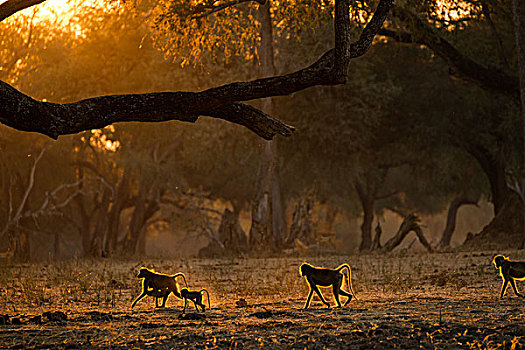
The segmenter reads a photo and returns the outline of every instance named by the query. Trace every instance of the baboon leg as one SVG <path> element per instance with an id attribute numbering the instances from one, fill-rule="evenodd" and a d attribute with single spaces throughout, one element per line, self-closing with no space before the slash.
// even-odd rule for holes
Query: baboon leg
<path id="1" fill-rule="evenodd" d="M 330 307 L 330 304 L 326 301 L 316 285 L 314 284 L 312 287 L 313 289 L 319 297 L 324 304 L 328 307 Z"/>
<path id="2" fill-rule="evenodd" d="M 133 308 L 136 304 L 139 301 L 146 296 L 146 293 L 144 292 L 136 298 L 132 304 L 131 308 L 132 307 Z"/>
<path id="3" fill-rule="evenodd" d="M 509 281 L 506 279 L 504 279 L 504 281 L 502 285 L 500 296 L 500 299 L 502 299 L 505 294 L 506 290 L 508 286 Z"/>
<path id="4" fill-rule="evenodd" d="M 520 294 L 518 290 L 514 279 L 510 279 L 510 283 L 516 295 L 520 297 L 525 298 L 525 296 L 521 294 Z"/>
<path id="5" fill-rule="evenodd" d="M 313 290 L 310 286 L 310 290 L 308 295 L 307 300 L 305 304 L 304 309 L 307 309 L 309 307 L 311 299 L 313 295 Z"/>
<path id="6" fill-rule="evenodd" d="M 197 313 L 199 310 L 197 306 L 197 303 L 196 302 L 192 300 L 193 304 L 194 302 L 194 308 L 195 306 Z"/>
<path id="7" fill-rule="evenodd" d="M 334 284 L 332 285 L 332 289 L 335 301 L 336 301 L 337 307 L 341 307 L 341 304 L 339 299 L 339 295 L 340 289 L 336 286 L 338 285 Z"/>
<path id="8" fill-rule="evenodd" d="M 342 289 L 340 289 L 340 294 L 348 298 L 345 302 L 343 306 L 345 306 L 350 302 L 353 297 L 353 295 L 347 292 Z"/>
<path id="9" fill-rule="evenodd" d="M 161 307 L 165 307 L 165 305 L 169 295 L 169 293 L 167 293 L 163 298 Z"/>
<path id="10" fill-rule="evenodd" d="M 199 303 L 198 304 L 201 308 L 203 313 L 205 310 L 205 305 L 201 303 Z"/>
<path id="11" fill-rule="evenodd" d="M 342 282 L 343 280 L 342 275 L 339 275 L 342 277 L 337 278 L 336 282 L 332 284 L 332 289 L 335 301 L 336 301 L 337 307 L 341 307 L 340 298 L 339 300 L 339 295 L 341 291 Z"/>
<path id="12" fill-rule="evenodd" d="M 187 298 L 184 298 L 184 304 L 183 313 L 185 313 L 187 305 Z"/>

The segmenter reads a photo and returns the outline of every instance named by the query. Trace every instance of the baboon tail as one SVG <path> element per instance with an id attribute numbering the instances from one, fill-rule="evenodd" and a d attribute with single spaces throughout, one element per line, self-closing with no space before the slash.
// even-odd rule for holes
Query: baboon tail
<path id="1" fill-rule="evenodd" d="M 339 271 L 343 270 L 345 267 L 348 271 L 348 275 L 346 277 L 345 275 L 347 282 L 347 287 L 351 292 L 355 299 L 358 300 L 358 299 L 353 289 L 352 283 L 352 279 L 351 275 L 352 275 L 351 271 L 351 267 L 347 264 L 342 264 L 335 270 Z"/>
<path id="2" fill-rule="evenodd" d="M 182 277 L 184 281 L 186 288 L 188 288 L 188 286 L 184 273 L 178 273 L 176 274 L 172 276 L 170 276 L 176 280 L 177 277 Z"/>
<path id="3" fill-rule="evenodd" d="M 199 291 L 200 293 L 205 292 L 206 292 L 208 301 L 208 308 L 211 309 L 210 296 L 208 291 L 206 291 L 208 290 L 204 288 Z"/>

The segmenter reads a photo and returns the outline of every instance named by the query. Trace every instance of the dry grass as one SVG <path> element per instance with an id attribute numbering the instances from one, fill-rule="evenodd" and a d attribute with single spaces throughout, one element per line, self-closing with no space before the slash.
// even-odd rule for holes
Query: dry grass
<path id="1" fill-rule="evenodd" d="M 379 256 L 371 255 L 298 258 L 239 259 L 206 260 L 202 259 L 123 261 L 101 260 L 77 260 L 56 263 L 5 267 L 0 272 L 0 320 L 9 324 L 0 326 L 0 348 L 152 348 L 159 349 L 182 348 L 367 348 L 525 348 L 525 300 L 517 298 L 511 290 L 501 302 L 497 297 L 501 283 L 497 272 L 491 265 L 492 252 L 478 252 Z M 181 318 L 182 302 L 171 295 L 166 310 L 155 310 L 153 298 L 144 298 L 132 312 L 130 304 L 140 291 L 140 283 L 135 277 L 140 265 L 168 273 L 184 272 L 192 289 L 205 287 L 210 291 L 212 308 L 202 319 L 189 313 L 189 319 Z M 301 310 L 308 291 L 306 284 L 299 276 L 298 268 L 304 259 L 313 264 L 334 267 L 346 261 L 353 267 L 353 285 L 359 299 L 346 308 L 325 309 L 315 297 L 309 310 Z M 507 252 L 514 259 L 523 259 L 525 251 Z M 249 307 L 237 308 L 235 302 L 243 297 Z M 330 289 L 324 289 L 327 300 L 333 303 Z"/>

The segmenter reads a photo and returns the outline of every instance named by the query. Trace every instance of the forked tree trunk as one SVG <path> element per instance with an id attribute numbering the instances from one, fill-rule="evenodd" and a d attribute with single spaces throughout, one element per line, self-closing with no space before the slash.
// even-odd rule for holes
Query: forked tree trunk
<path id="1" fill-rule="evenodd" d="M 456 225 L 457 213 L 460 207 L 464 205 L 477 205 L 479 198 L 474 199 L 466 195 L 462 195 L 455 198 L 451 203 L 448 210 L 447 219 L 446 225 L 441 238 L 439 245 L 440 248 L 448 247 L 450 245 L 451 239 L 455 230 Z"/>
<path id="2" fill-rule="evenodd" d="M 415 214 L 411 214 L 406 216 L 399 229 L 395 236 L 388 240 L 385 244 L 381 249 L 381 251 L 388 252 L 392 251 L 396 247 L 398 246 L 411 231 L 414 231 L 421 244 L 430 252 L 434 251 L 424 236 L 419 223 L 419 219 Z"/>

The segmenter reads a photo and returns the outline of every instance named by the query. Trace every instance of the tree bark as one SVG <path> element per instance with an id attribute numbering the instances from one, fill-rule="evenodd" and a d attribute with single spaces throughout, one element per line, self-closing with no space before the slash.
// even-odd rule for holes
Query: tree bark
<path id="1" fill-rule="evenodd" d="M 457 213 L 461 206 L 470 204 L 473 205 L 477 205 L 479 198 L 473 198 L 466 195 L 461 195 L 454 198 L 450 205 L 448 210 L 447 217 L 446 225 L 441 238 L 439 245 L 440 248 L 449 247 L 451 239 L 455 230 L 456 225 Z"/>
<path id="2" fill-rule="evenodd" d="M 118 237 L 120 226 L 120 221 L 121 213 L 124 208 L 124 204 L 128 201 L 129 197 L 129 190 L 128 171 L 129 170 L 125 169 L 119 181 L 115 194 L 111 208 L 108 215 L 109 217 L 108 224 L 107 237 L 105 243 L 105 250 L 107 254 L 111 254 L 116 251 L 117 247 Z"/>
<path id="3" fill-rule="evenodd" d="M 381 243 L 382 230 L 380 221 L 378 220 L 377 224 L 375 228 L 375 235 L 373 240 L 372 243 L 371 249 L 374 250 L 378 250 L 382 248 Z"/>
<path id="4" fill-rule="evenodd" d="M 277 140 L 263 141 L 262 145 L 263 153 L 260 159 L 259 169 L 257 174 L 255 198 L 252 203 L 252 225 L 250 231 L 250 236 L 254 238 L 253 242 L 258 242 L 259 248 L 263 245 L 270 247 L 279 248 L 284 240 L 284 218 L 281 198 L 280 183 L 278 167 L 278 161 Z M 261 44 L 258 50 L 258 54 L 261 67 L 261 72 L 264 77 L 270 76 L 274 76 L 276 72 L 274 61 L 273 36 L 270 8 L 270 0 L 259 6 L 258 13 L 258 20 L 260 23 L 260 32 Z M 272 98 L 266 98 L 262 100 L 262 111 L 270 115 L 273 114 L 274 104 Z M 267 203 L 260 203 L 264 201 Z"/>
<path id="5" fill-rule="evenodd" d="M 218 231 L 218 235 L 219 239 L 223 244 L 227 252 L 231 252 L 236 254 L 245 251 L 247 247 L 246 235 L 242 229 L 239 220 L 238 212 L 233 212 L 226 208 L 221 217 L 221 222 Z M 216 242 L 211 242 L 209 243 L 213 244 Z"/>
<path id="6" fill-rule="evenodd" d="M 25 263 L 30 262 L 31 258 L 30 235 L 25 232 L 17 232 L 15 239 L 14 252 L 13 259 L 18 262 L 22 262 Z"/>
<path id="7" fill-rule="evenodd" d="M 363 209 L 363 221 L 361 225 L 361 241 L 359 251 L 363 251 L 370 250 L 372 246 L 372 225 L 374 217 L 374 213 L 375 193 L 370 193 L 369 189 L 365 189 L 362 184 L 357 180 L 354 185 Z"/>
<path id="8" fill-rule="evenodd" d="M 106 236 L 108 224 L 108 210 L 111 198 L 111 194 L 108 189 L 104 189 L 101 201 L 98 205 L 98 212 L 97 219 L 91 239 L 90 248 L 90 256 L 95 257 L 101 257 L 105 256 L 104 247 L 104 240 Z"/>
<path id="9" fill-rule="evenodd" d="M 521 180 L 520 178 L 522 192 L 520 193 L 522 201 L 525 201 L 525 176 L 525 5 L 524 1 L 516 0 L 512 0 L 514 19 L 514 25 L 516 37 L 516 44 L 518 60 L 518 73 L 519 77 L 521 110 L 522 130 L 522 151 L 523 155 L 521 169 Z M 525 210 L 523 213 L 523 227 L 525 227 Z M 521 246 L 525 250 L 525 236 Z"/>
<path id="10" fill-rule="evenodd" d="M 520 196 L 512 190 L 510 190 L 505 202 L 499 212 L 483 230 L 478 234 L 469 233 L 463 245 L 466 249 L 487 250 L 514 249 L 521 247 L 524 242 L 524 233 L 523 213 L 525 210 L 525 206 Z"/>
<path id="11" fill-rule="evenodd" d="M 233 212 L 226 207 L 221 217 L 221 220 L 216 238 L 212 238 L 207 246 L 201 249 L 198 254 L 199 257 L 214 257 L 235 254 L 235 255 L 247 251 L 248 247 L 248 242 L 247 237 L 240 224 L 239 219 L 239 211 L 235 210 Z"/>
<path id="12" fill-rule="evenodd" d="M 497 215 L 500 211 L 506 201 L 509 194 L 509 188 L 506 179 L 506 169 L 504 160 L 499 150 L 491 151 L 479 145 L 475 145 L 471 143 L 463 145 L 467 152 L 473 156 L 481 167 L 488 179 L 490 187 L 493 205 L 494 205 L 494 214 Z"/>
<path id="13" fill-rule="evenodd" d="M 149 187 L 144 179 L 141 179 L 139 185 L 138 193 L 135 201 L 135 205 L 128 229 L 123 246 L 125 254 L 134 255 L 137 251 L 138 244 L 140 234 L 145 220 L 146 213 L 146 198 Z"/>
<path id="14" fill-rule="evenodd" d="M 299 199 L 296 205 L 293 215 L 290 230 L 284 245 L 288 247 L 294 245 L 295 239 L 299 239 L 303 244 L 308 245 L 312 244 L 312 218 L 313 198 L 308 195 Z"/>

